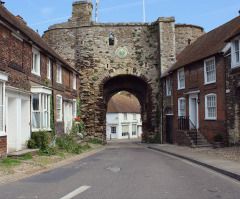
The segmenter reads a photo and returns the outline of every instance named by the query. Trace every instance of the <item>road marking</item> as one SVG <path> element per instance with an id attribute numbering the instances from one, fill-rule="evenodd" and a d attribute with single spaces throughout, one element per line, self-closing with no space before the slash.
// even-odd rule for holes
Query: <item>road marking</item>
<path id="1" fill-rule="evenodd" d="M 83 192 L 90 188 L 92 186 L 82 186 L 77 189 L 73 191 L 65 196 L 59 199 L 70 199 Z"/>

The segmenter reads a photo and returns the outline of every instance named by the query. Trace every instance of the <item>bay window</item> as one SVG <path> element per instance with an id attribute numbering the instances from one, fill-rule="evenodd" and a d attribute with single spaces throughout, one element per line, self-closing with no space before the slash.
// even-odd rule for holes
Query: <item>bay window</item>
<path id="1" fill-rule="evenodd" d="M 3 87 L 3 83 L 0 82 L 0 132 L 4 131 L 4 130 L 3 126 L 4 128 L 3 117 L 4 116 L 3 111 L 4 105 L 3 104 L 4 98 L 3 100 L 4 95 L 3 94 L 4 92 Z"/>
<path id="2" fill-rule="evenodd" d="M 33 130 L 38 130 L 42 129 L 46 130 L 50 130 L 50 95 L 39 93 L 38 94 L 34 94 L 32 97 L 32 126 Z"/>

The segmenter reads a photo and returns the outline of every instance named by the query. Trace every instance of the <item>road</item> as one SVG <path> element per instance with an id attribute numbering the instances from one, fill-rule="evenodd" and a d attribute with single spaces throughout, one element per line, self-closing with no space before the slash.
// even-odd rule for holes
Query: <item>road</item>
<path id="1" fill-rule="evenodd" d="M 77 199 L 161 199 L 183 198 L 199 199 L 222 198 L 222 199 L 231 198 L 240 199 L 240 183 L 214 172 L 188 162 L 159 152 L 150 150 L 134 141 L 120 142 L 115 141 L 108 144 L 106 149 L 76 162 L 33 176 L 14 182 L 0 186 L 0 198 L 3 199 L 25 198 L 60 199 L 72 198 Z"/>

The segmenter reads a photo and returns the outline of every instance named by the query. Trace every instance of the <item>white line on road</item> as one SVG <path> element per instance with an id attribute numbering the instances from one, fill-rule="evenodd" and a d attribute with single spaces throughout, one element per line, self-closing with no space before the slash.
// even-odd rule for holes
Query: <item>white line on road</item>
<path id="1" fill-rule="evenodd" d="M 90 188 L 92 186 L 82 186 L 77 189 L 73 191 L 65 196 L 59 199 L 70 199 L 83 192 Z"/>

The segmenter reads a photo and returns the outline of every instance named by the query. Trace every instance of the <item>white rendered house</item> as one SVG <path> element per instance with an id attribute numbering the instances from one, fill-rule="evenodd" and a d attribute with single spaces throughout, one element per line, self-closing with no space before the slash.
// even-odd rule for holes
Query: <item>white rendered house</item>
<path id="1" fill-rule="evenodd" d="M 141 137 L 142 133 L 142 123 L 140 111 L 141 111 L 141 107 L 139 103 L 136 99 L 127 97 L 127 96 L 116 94 L 110 100 L 108 104 L 108 107 L 106 117 L 106 131 L 107 139 L 128 139 Z"/>

